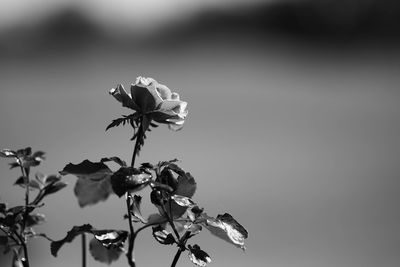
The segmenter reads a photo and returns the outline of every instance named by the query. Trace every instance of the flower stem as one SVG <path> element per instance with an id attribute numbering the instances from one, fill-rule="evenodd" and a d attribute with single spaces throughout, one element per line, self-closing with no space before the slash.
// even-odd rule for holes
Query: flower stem
<path id="1" fill-rule="evenodd" d="M 21 232 L 21 244 L 23 248 L 24 253 L 23 264 L 24 267 L 29 267 L 29 262 L 28 251 L 26 243 L 26 238 L 25 240 L 24 233 L 25 229 L 27 220 L 29 214 L 28 210 L 29 200 L 29 189 L 30 191 L 29 183 L 30 185 L 29 176 L 29 169 L 22 166 L 22 160 L 19 158 L 17 158 L 18 162 L 20 166 L 22 176 L 27 179 L 26 180 L 25 187 L 26 187 L 25 194 L 25 207 Z"/>
<path id="2" fill-rule="evenodd" d="M 140 120 L 139 124 L 138 131 L 136 138 L 135 146 L 134 147 L 134 151 L 132 157 L 131 163 L 131 167 L 134 167 L 136 157 L 138 153 L 140 145 L 141 139 L 144 137 L 141 135 L 145 134 L 143 132 L 142 122 L 142 118 L 138 119 Z"/>
<path id="3" fill-rule="evenodd" d="M 132 220 L 132 216 L 130 211 L 131 201 L 132 195 L 128 192 L 127 191 L 126 199 L 126 203 L 128 216 L 129 228 L 130 232 L 129 239 L 129 243 L 127 255 L 128 263 L 130 267 L 134 267 L 136 266 L 135 261 L 133 255 L 134 247 L 134 243 L 136 236 L 133 225 Z M 139 126 L 133 153 L 132 157 L 131 166 L 133 168 L 134 168 L 135 160 L 139 150 L 141 140 L 143 137 L 142 119 L 140 118 Z"/>
<path id="4" fill-rule="evenodd" d="M 126 201 L 128 215 L 129 227 L 130 232 L 129 239 L 129 245 L 128 247 L 127 258 L 129 266 L 134 267 L 136 266 L 135 261 L 133 257 L 134 244 L 135 236 L 136 238 L 133 226 L 131 213 L 130 210 L 131 200 L 131 196 L 129 192 L 127 192 Z"/>
<path id="5" fill-rule="evenodd" d="M 178 246 L 179 247 L 177 252 L 174 257 L 172 264 L 171 262 L 171 267 L 175 267 L 180 257 L 182 252 L 186 250 L 185 246 L 188 239 L 189 239 L 190 235 L 190 231 L 186 231 L 185 233 L 179 241 Z"/>
<path id="6" fill-rule="evenodd" d="M 85 233 L 83 233 L 81 234 L 81 238 L 82 254 L 82 267 L 86 267 L 86 237 Z"/>
<path id="7" fill-rule="evenodd" d="M 176 254 L 175 255 L 175 256 L 171 265 L 171 267 L 175 267 L 181 255 L 181 254 L 184 250 L 181 248 L 179 248 Z"/>

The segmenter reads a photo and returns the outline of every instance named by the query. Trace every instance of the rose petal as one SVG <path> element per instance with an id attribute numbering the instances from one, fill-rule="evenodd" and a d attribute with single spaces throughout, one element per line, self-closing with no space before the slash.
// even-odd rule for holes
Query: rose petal
<path id="1" fill-rule="evenodd" d="M 169 129 L 175 131 L 181 130 L 183 127 L 184 121 L 182 120 L 180 121 L 179 121 L 171 123 L 168 124 Z"/>
<path id="2" fill-rule="evenodd" d="M 172 94 L 170 89 L 166 86 L 158 83 L 156 87 L 156 91 L 159 97 L 163 100 L 167 100 L 172 99 Z"/>
<path id="3" fill-rule="evenodd" d="M 123 106 L 137 111 L 139 109 L 137 105 L 132 98 L 131 95 L 126 92 L 124 88 L 120 83 L 117 87 L 118 88 L 112 88 L 109 92 L 117 101 L 121 102 Z"/>
<path id="4" fill-rule="evenodd" d="M 160 110 L 164 111 L 168 111 L 173 110 L 178 107 L 180 108 L 181 105 L 184 105 L 185 102 L 178 100 L 166 100 L 162 102 L 159 108 Z"/>
<path id="5" fill-rule="evenodd" d="M 174 93 L 171 94 L 171 99 L 174 100 L 180 100 L 179 94 L 174 92 Z"/>
<path id="6" fill-rule="evenodd" d="M 137 104 L 141 113 L 144 114 L 155 109 L 156 105 L 156 103 L 155 99 L 151 93 L 151 90 L 155 90 L 155 88 L 150 90 L 146 87 L 143 87 L 139 85 L 133 84 L 131 86 L 131 93 L 133 101 Z M 152 86 L 151 84 L 150 87 Z"/>

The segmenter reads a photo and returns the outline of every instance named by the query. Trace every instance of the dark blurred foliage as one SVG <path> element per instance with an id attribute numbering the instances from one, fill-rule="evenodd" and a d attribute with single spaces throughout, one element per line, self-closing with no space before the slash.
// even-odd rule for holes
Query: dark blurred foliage
<path id="1" fill-rule="evenodd" d="M 233 34 L 241 38 L 253 35 L 261 40 L 277 37 L 291 37 L 307 41 L 316 42 L 325 41 L 329 42 L 388 41 L 396 41 L 400 36 L 400 5 L 399 1 L 383 0 L 335 0 L 302 0 L 298 1 L 283 1 L 251 6 L 232 10 L 209 10 L 198 14 L 188 23 L 170 26 L 166 34 L 173 34 L 176 38 L 165 38 L 178 41 L 183 38 L 189 38 L 198 40 L 219 35 Z"/>
<path id="2" fill-rule="evenodd" d="M 215 38 L 227 38 L 227 42 L 234 42 L 239 39 L 253 38 L 259 41 L 266 41 L 283 37 L 289 37 L 299 41 L 336 43 L 373 42 L 398 42 L 400 35 L 400 5 L 398 1 L 388 0 L 340 0 L 300 0 L 296 1 L 279 1 L 260 4 L 244 5 L 240 8 L 212 9 L 204 9 L 188 19 L 164 25 L 150 35 L 143 36 L 132 31 L 121 38 L 116 38 L 79 10 L 70 8 L 50 15 L 39 22 L 29 25 L 18 25 L 0 33 L 0 56 L 55 51 L 75 51 L 87 46 L 96 45 L 132 48 L 137 45 L 159 49 L 167 47 L 178 47 L 193 42 L 204 42 L 211 41 Z"/>

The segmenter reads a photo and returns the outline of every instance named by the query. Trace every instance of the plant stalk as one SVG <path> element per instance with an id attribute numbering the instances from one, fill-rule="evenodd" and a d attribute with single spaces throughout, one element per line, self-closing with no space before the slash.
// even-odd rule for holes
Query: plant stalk
<path id="1" fill-rule="evenodd" d="M 136 266 L 133 254 L 134 248 L 134 243 L 136 236 L 133 225 L 132 220 L 132 216 L 130 211 L 131 201 L 131 196 L 129 192 L 127 192 L 126 199 L 127 210 L 128 216 L 130 234 L 129 237 L 129 243 L 127 255 L 128 263 L 130 267 L 134 267 Z M 142 121 L 140 118 L 140 121 L 137 135 L 131 162 L 131 167 L 134 168 L 135 160 L 139 150 L 140 145 L 140 141 L 142 138 L 143 132 L 142 125 Z"/>
<path id="2" fill-rule="evenodd" d="M 175 256 L 171 265 L 171 267 L 175 267 L 181 255 L 181 254 L 184 250 L 181 249 L 183 248 L 179 248 L 176 254 L 175 255 Z"/>
<path id="3" fill-rule="evenodd" d="M 29 169 L 25 169 L 25 171 L 24 172 L 24 167 L 22 165 L 22 160 L 18 157 L 18 161 L 20 165 L 21 173 L 23 177 L 26 177 L 26 181 L 25 186 L 26 187 L 25 194 L 25 208 L 23 218 L 23 222 L 21 232 L 21 244 L 23 248 L 24 253 L 24 257 L 22 261 L 24 267 L 29 267 L 29 262 L 28 251 L 26 243 L 26 238 L 25 240 L 24 233 L 25 229 L 27 220 L 29 214 L 28 210 L 29 200 L 29 192 L 30 188 L 29 183 L 30 185 L 29 176 Z"/>
<path id="4" fill-rule="evenodd" d="M 85 233 L 83 233 L 81 234 L 81 238 L 82 254 L 82 267 L 86 267 L 86 260 L 87 262 L 86 257 L 87 259 L 86 252 L 86 237 Z"/>
<path id="5" fill-rule="evenodd" d="M 177 252 L 174 257 L 172 264 L 171 262 L 171 267 L 175 267 L 182 253 L 182 252 L 186 250 L 185 246 L 188 239 L 190 235 L 190 231 L 186 231 L 186 232 L 179 241 L 178 246 L 179 247 Z"/>

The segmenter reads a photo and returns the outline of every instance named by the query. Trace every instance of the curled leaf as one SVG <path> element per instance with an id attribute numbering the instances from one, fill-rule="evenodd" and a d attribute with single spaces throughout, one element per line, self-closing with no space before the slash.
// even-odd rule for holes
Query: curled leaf
<path id="1" fill-rule="evenodd" d="M 42 223 L 45 222 L 45 215 L 43 214 L 37 213 L 35 214 L 29 214 L 27 217 L 26 221 L 26 225 L 27 227 L 31 227 Z"/>
<path id="2" fill-rule="evenodd" d="M 122 167 L 126 167 L 127 166 L 126 162 L 122 160 L 118 157 L 114 156 L 114 157 L 103 158 L 102 157 L 101 162 L 105 163 L 103 162 L 107 162 L 112 161 L 116 163 Z"/>
<path id="3" fill-rule="evenodd" d="M 192 200 L 188 197 L 178 195 L 174 195 L 170 197 L 180 206 L 185 207 L 190 207 L 196 205 Z"/>
<path id="4" fill-rule="evenodd" d="M 110 179 L 113 172 L 102 162 L 92 162 L 88 160 L 85 160 L 77 165 L 70 163 L 64 167 L 64 169 L 59 173 L 62 175 L 72 174 L 79 178 L 75 185 L 74 191 L 77 198 L 80 206 L 83 207 L 87 205 L 92 205 L 97 203 L 100 201 L 105 201 L 109 196 L 112 192 L 111 183 Z"/>
<path id="5" fill-rule="evenodd" d="M 159 225 L 160 226 L 154 227 L 153 228 L 153 235 L 156 240 L 160 243 L 164 245 L 167 245 L 175 243 L 175 239 L 173 235 L 169 232 Z"/>
<path id="6" fill-rule="evenodd" d="M 220 238 L 244 250 L 245 250 L 244 241 L 248 236 L 247 230 L 241 225 L 229 214 L 225 212 L 225 214 L 216 216 L 217 218 L 210 217 L 204 214 L 205 221 L 204 225 L 211 233 Z"/>
<path id="7" fill-rule="evenodd" d="M 137 195 L 134 195 L 130 209 L 130 211 L 133 217 L 133 219 L 137 219 L 136 220 L 141 222 L 145 224 L 146 222 L 147 224 L 147 220 L 142 216 L 140 208 L 141 202 L 142 197 Z M 133 197 L 129 196 L 127 196 L 131 198 Z"/>
<path id="8" fill-rule="evenodd" d="M 51 254 L 55 257 L 56 257 L 59 250 L 65 243 L 69 243 L 73 241 L 76 236 L 82 233 L 92 233 L 90 232 L 94 229 L 93 228 L 90 224 L 85 224 L 81 226 L 75 226 L 69 231 L 67 233 L 66 237 L 60 240 L 51 242 Z"/>
<path id="9" fill-rule="evenodd" d="M 0 150 L 0 157 L 4 157 L 6 158 L 13 157 L 17 157 L 17 153 L 14 151 L 10 149 L 4 149 Z"/>
<path id="10" fill-rule="evenodd" d="M 95 229 L 89 224 L 85 224 L 80 226 L 75 226 L 67 233 L 66 237 L 60 240 L 51 242 L 51 254 L 56 257 L 59 250 L 64 244 L 68 242 L 72 242 L 77 235 L 84 233 L 88 233 L 93 234 L 96 239 L 103 246 L 107 248 L 118 248 L 118 249 L 122 248 L 126 239 L 128 235 L 128 232 L 121 230 L 99 230 Z"/>
<path id="11" fill-rule="evenodd" d="M 108 248 L 112 247 L 116 247 L 120 248 L 123 247 L 125 241 L 128 235 L 128 232 L 121 230 L 92 230 L 92 233 L 94 236 L 104 247 Z"/>
<path id="12" fill-rule="evenodd" d="M 189 258 L 195 265 L 203 267 L 207 265 L 207 264 L 211 262 L 211 258 L 210 257 L 205 251 L 201 250 L 199 246 L 196 243 L 193 247 L 190 245 L 188 245 L 189 250 L 189 254 L 188 256 Z"/>
<path id="13" fill-rule="evenodd" d="M 111 176 L 111 180 L 112 190 L 120 197 L 127 192 L 135 192 L 140 190 L 147 186 L 150 183 L 151 175 L 147 173 L 143 172 L 131 167 L 122 167 Z"/>
<path id="14" fill-rule="evenodd" d="M 110 264 L 118 259 L 122 252 L 121 248 L 117 247 L 113 247 L 107 248 L 97 239 L 93 237 L 89 243 L 89 250 L 92 256 L 95 260 L 103 263 Z"/>
<path id="15" fill-rule="evenodd" d="M 162 224 L 166 222 L 167 220 L 166 218 L 157 213 L 149 215 L 148 220 L 147 218 L 147 223 L 148 225 L 153 224 Z"/>

